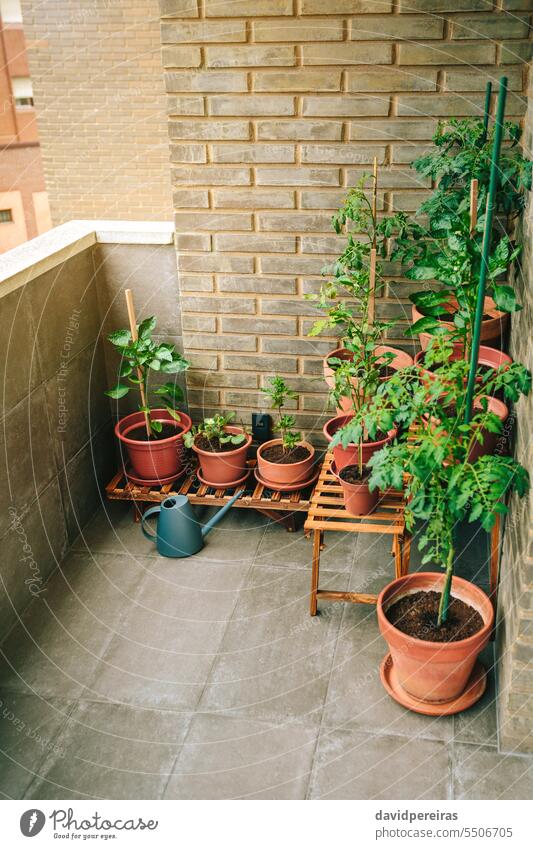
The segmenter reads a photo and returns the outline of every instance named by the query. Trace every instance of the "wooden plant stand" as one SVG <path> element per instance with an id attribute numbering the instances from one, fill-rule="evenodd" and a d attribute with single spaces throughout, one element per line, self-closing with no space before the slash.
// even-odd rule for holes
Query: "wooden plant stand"
<path id="1" fill-rule="evenodd" d="M 186 495 L 192 504 L 221 507 L 240 489 L 244 494 L 232 506 L 242 509 L 254 509 L 271 519 L 282 524 L 291 532 L 296 528 L 296 513 L 307 513 L 310 505 L 310 497 L 314 484 L 305 489 L 287 493 L 271 490 L 256 481 L 252 473 L 246 482 L 236 487 L 222 488 L 218 489 L 201 483 L 196 476 L 194 467 L 184 480 L 161 486 L 141 486 L 129 481 L 121 468 L 106 487 L 106 495 L 109 500 L 129 501 L 133 503 L 134 511 L 134 521 L 139 522 L 146 507 L 156 504 L 173 495 Z M 256 465 L 256 460 L 248 460 L 248 466 L 253 470 Z"/>
<path id="2" fill-rule="evenodd" d="M 320 552 L 324 547 L 324 531 L 336 531 L 358 533 L 387 534 L 392 536 L 392 551 L 395 561 L 395 577 L 400 577 L 408 573 L 410 558 L 411 536 L 405 530 L 403 496 L 401 492 L 389 491 L 383 495 L 377 510 L 370 515 L 357 517 L 348 514 L 344 506 L 341 486 L 330 470 L 333 454 L 329 453 L 325 456 L 304 527 L 306 537 L 313 533 L 313 550 L 310 607 L 311 616 L 317 615 L 317 604 L 319 599 L 357 603 L 376 604 L 377 595 L 346 591 L 320 590 L 319 583 Z"/>

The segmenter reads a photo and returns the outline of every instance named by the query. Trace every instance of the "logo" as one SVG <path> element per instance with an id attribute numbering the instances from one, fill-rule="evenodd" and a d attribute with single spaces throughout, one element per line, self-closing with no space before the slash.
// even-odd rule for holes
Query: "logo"
<path id="1" fill-rule="evenodd" d="M 23 835 L 27 837 L 33 837 L 40 833 L 46 822 L 46 818 L 43 812 L 38 809 L 30 809 L 23 813 L 20 819 L 20 829 Z"/>

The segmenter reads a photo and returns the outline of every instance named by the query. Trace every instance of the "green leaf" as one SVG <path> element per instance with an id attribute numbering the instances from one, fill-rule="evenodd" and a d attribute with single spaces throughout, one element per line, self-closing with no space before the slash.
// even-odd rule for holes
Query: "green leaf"
<path id="1" fill-rule="evenodd" d="M 181 421 L 181 417 L 178 411 L 174 410 L 174 409 L 167 405 L 166 408 L 167 412 L 172 416 L 175 421 L 179 422 Z"/>
<path id="2" fill-rule="evenodd" d="M 415 336 L 423 332 L 426 332 L 431 334 L 435 331 L 442 331 L 442 326 L 438 320 L 430 316 L 425 316 L 418 320 L 405 331 L 405 336 Z"/>
<path id="3" fill-rule="evenodd" d="M 156 318 L 152 316 L 145 319 L 139 324 L 138 329 L 139 340 L 147 340 L 150 336 L 156 325 Z"/>
<path id="4" fill-rule="evenodd" d="M 114 345 L 118 347 L 126 347 L 131 341 L 131 335 L 130 331 L 126 329 L 122 329 L 113 332 L 108 335 L 108 340 Z"/>
<path id="5" fill-rule="evenodd" d="M 119 383 L 113 389 L 105 391 L 106 395 L 114 399 L 119 399 L 125 396 L 130 391 L 130 387 Z"/>
<path id="6" fill-rule="evenodd" d="M 523 308 L 517 302 L 515 293 L 512 286 L 502 284 L 493 286 L 493 298 L 498 309 L 499 309 L 505 312 L 515 312 L 520 310 Z"/>
<path id="7" fill-rule="evenodd" d="M 150 423 L 151 427 L 154 432 L 159 433 L 162 431 L 163 425 L 160 421 L 152 419 L 150 419 Z"/>

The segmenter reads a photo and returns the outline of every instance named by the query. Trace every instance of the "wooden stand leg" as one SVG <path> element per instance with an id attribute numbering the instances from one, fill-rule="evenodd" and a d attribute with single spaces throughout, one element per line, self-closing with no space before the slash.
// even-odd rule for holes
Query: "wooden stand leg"
<path id="1" fill-rule="evenodd" d="M 411 549 L 411 534 L 406 531 L 404 535 L 403 539 L 401 543 L 402 555 L 401 573 L 403 577 L 409 573 Z"/>
<path id="2" fill-rule="evenodd" d="M 313 537 L 313 549 L 312 572 L 311 585 L 310 608 L 310 615 L 314 617 L 317 613 L 317 596 L 319 581 L 319 566 L 322 537 L 322 532 L 318 530 L 314 530 Z"/>
<path id="3" fill-rule="evenodd" d="M 395 564 L 395 578 L 398 578 L 402 576 L 402 549 L 401 542 L 399 534 L 395 534 L 393 538 L 393 549 Z"/>

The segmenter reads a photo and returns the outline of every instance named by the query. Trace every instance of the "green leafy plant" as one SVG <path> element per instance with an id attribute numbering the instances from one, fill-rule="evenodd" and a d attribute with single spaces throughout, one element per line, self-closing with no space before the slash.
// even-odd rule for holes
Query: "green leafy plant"
<path id="1" fill-rule="evenodd" d="M 469 365 L 463 360 L 443 362 L 434 372 L 432 380 L 421 382 L 417 367 L 405 368 L 379 387 L 375 397 L 365 410 L 365 418 L 356 415 L 349 425 L 350 431 L 339 438 L 355 439 L 364 426 L 371 431 L 401 425 L 405 431 L 411 427 L 410 434 L 379 450 L 368 463 L 372 471 L 369 487 L 404 489 L 406 526 L 411 531 L 417 519 L 426 522 L 418 544 L 423 553 L 423 563 L 433 562 L 445 569 L 445 581 L 439 607 L 438 626 L 446 620 L 455 559 L 454 531 L 458 522 L 479 520 L 485 530 L 490 531 L 497 515 L 508 511 L 503 498 L 514 490 L 521 497 L 529 490 L 528 472 L 516 461 L 497 449 L 493 454 L 480 455 L 473 450 L 477 444 L 483 444 L 485 433 L 501 433 L 503 422 L 490 410 L 488 397 L 500 389 L 511 402 L 531 390 L 531 373 L 520 364 L 504 366 L 479 376 L 471 421 L 464 424 L 465 384 Z"/>
<path id="2" fill-rule="evenodd" d="M 285 404 L 288 399 L 294 400 L 298 397 L 297 393 L 289 388 L 282 377 L 276 375 L 269 379 L 269 385 L 261 390 L 264 393 L 270 398 L 272 408 L 278 411 L 278 419 L 274 426 L 274 430 L 280 433 L 284 453 L 290 453 L 298 444 L 302 439 L 302 433 L 294 430 L 296 422 L 294 415 L 282 414 L 282 410 Z"/>
<path id="3" fill-rule="evenodd" d="M 429 200 L 422 204 L 419 212 L 433 218 L 458 211 L 472 179 L 479 180 L 478 208 L 485 209 L 490 173 L 490 166 L 494 135 L 494 125 L 486 134 L 482 120 L 473 118 L 455 119 L 440 123 L 433 138 L 435 149 L 414 161 L 412 165 L 419 174 L 438 182 L 438 187 Z M 499 183 L 496 199 L 496 210 L 512 216 L 518 214 L 524 206 L 527 191 L 531 190 L 532 176 L 532 163 L 524 157 L 519 146 L 522 131 L 518 123 L 504 122 L 504 141 L 499 162 Z"/>
<path id="4" fill-rule="evenodd" d="M 189 362 L 176 350 L 174 345 L 167 343 L 157 343 L 151 338 L 156 325 L 156 318 L 152 316 L 141 321 L 137 328 L 138 339 L 134 340 L 129 329 L 116 330 L 107 336 L 121 358 L 118 382 L 114 388 L 107 390 L 105 394 L 114 399 L 119 399 L 125 396 L 132 390 L 139 392 L 141 400 L 139 410 L 145 413 L 148 435 L 152 436 L 162 431 L 163 424 L 152 416 L 152 412 L 146 401 L 148 394 L 148 379 L 150 371 L 166 374 L 175 374 L 185 371 L 189 366 Z M 180 387 L 170 381 L 153 390 L 167 411 L 177 422 L 181 420 L 176 408 L 183 399 L 183 393 Z"/>
<path id="5" fill-rule="evenodd" d="M 191 448 L 195 442 L 195 438 L 199 435 L 207 439 L 213 450 L 216 451 L 219 446 L 230 444 L 236 446 L 241 445 L 246 439 L 246 433 L 240 433 L 236 434 L 226 431 L 226 426 L 232 423 L 234 416 L 234 412 L 224 414 L 218 414 L 212 417 L 206 418 L 198 425 L 193 427 L 191 430 L 184 434 L 184 442 L 187 448 Z"/>

